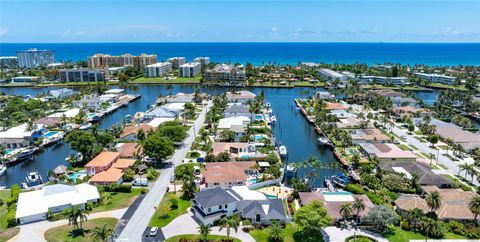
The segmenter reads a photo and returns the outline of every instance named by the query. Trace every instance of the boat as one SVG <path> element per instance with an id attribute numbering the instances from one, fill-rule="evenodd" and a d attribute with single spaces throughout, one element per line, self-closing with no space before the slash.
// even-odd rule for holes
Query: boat
<path id="1" fill-rule="evenodd" d="M 270 123 L 272 124 L 276 123 L 277 119 L 276 120 L 276 116 L 271 116 L 270 119 Z"/>
<path id="2" fill-rule="evenodd" d="M 280 156 L 284 157 L 287 156 L 288 152 L 287 153 L 287 149 L 286 147 L 282 145 L 282 146 L 279 147 L 279 152 Z"/>
<path id="3" fill-rule="evenodd" d="M 90 123 L 86 123 L 82 125 L 78 128 L 81 130 L 86 130 L 91 128 L 92 126 L 92 124 Z"/>
<path id="4" fill-rule="evenodd" d="M 317 140 L 319 145 L 322 146 L 330 146 L 332 145 L 330 141 L 327 137 L 323 136 L 319 137 Z"/>
<path id="5" fill-rule="evenodd" d="M 326 187 L 329 191 L 333 191 L 335 190 L 334 185 L 333 185 L 331 180 L 329 179 L 325 179 L 324 184 L 325 182 Z"/>
<path id="6" fill-rule="evenodd" d="M 295 168 L 289 164 L 286 166 L 285 173 L 285 178 L 288 179 L 293 178 L 295 173 Z"/>
<path id="7" fill-rule="evenodd" d="M 0 164 L 0 176 L 1 176 L 6 173 L 7 169 L 6 165 L 2 164 Z"/>
<path id="8" fill-rule="evenodd" d="M 84 158 L 83 157 L 82 153 L 78 152 L 79 153 L 68 155 L 70 156 L 66 156 L 68 157 L 64 159 L 67 161 L 71 161 L 72 159 L 76 161 L 80 161 Z"/>
<path id="9" fill-rule="evenodd" d="M 34 152 L 34 150 L 32 149 L 29 149 L 25 150 L 21 152 L 17 155 L 17 159 L 20 160 L 24 160 L 28 158 L 31 158 Z"/>
<path id="10" fill-rule="evenodd" d="M 43 182 L 41 175 L 40 176 L 39 172 L 33 171 L 35 172 L 29 172 L 26 177 L 25 180 L 25 184 L 26 182 L 27 187 L 33 187 L 42 184 Z"/>
<path id="11" fill-rule="evenodd" d="M 342 173 L 340 173 L 331 177 L 333 183 L 338 186 L 343 187 L 350 183 L 350 178 Z"/>

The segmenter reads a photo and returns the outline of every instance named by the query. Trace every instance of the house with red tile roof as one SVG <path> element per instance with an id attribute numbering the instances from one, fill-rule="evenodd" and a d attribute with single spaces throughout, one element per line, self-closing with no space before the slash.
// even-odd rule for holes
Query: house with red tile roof
<path id="1" fill-rule="evenodd" d="M 240 186 L 245 185 L 248 178 L 246 172 L 251 169 L 255 167 L 256 162 L 252 161 L 242 161 L 240 162 L 210 162 L 205 164 L 205 170 L 203 174 L 204 179 L 206 188 L 219 187 L 223 187 Z"/>

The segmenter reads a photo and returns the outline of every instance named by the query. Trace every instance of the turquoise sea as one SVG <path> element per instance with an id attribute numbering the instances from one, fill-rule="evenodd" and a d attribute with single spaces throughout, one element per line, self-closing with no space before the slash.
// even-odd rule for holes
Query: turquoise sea
<path id="1" fill-rule="evenodd" d="M 301 61 L 312 62 L 339 63 L 353 63 L 357 62 L 369 64 L 391 62 L 389 63 L 440 65 L 480 65 L 480 43 L 451 43 L 447 44 L 427 43 L 0 43 L 0 56 L 8 56 L 15 55 L 16 51 L 33 48 L 54 50 L 57 61 L 74 60 L 83 60 L 96 53 L 106 53 L 116 55 L 126 53 L 136 54 L 145 53 L 156 53 L 161 61 L 174 56 L 185 56 L 189 60 L 199 56 L 209 56 L 213 62 L 252 63 L 257 64 L 269 63 L 296 64 Z"/>

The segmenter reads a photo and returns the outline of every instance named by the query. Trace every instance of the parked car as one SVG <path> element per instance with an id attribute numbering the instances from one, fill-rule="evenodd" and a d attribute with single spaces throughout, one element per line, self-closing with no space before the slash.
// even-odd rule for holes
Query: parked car
<path id="1" fill-rule="evenodd" d="M 172 176 L 170 179 L 170 183 L 172 183 L 172 185 L 175 181 L 175 176 Z"/>
<path id="2" fill-rule="evenodd" d="M 132 184 L 135 186 L 148 186 L 148 180 L 145 178 L 138 178 L 134 180 Z"/>
<path id="3" fill-rule="evenodd" d="M 158 232 L 159 228 L 157 227 L 152 227 L 150 230 L 149 235 L 152 237 L 156 236 Z"/>

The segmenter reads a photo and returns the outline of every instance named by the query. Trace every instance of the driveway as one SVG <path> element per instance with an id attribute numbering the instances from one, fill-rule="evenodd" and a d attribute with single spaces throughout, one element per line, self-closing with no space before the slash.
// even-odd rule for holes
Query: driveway
<path id="1" fill-rule="evenodd" d="M 149 223 L 149 222 L 155 211 L 155 207 L 158 205 L 165 194 L 166 190 L 170 183 L 170 179 L 174 173 L 174 167 L 179 165 L 190 149 L 196 134 L 198 133 L 204 122 L 206 113 L 209 108 L 212 104 L 211 100 L 202 111 L 195 122 L 192 128 L 189 129 L 188 136 L 185 140 L 183 146 L 176 150 L 172 157 L 165 162 L 171 162 L 174 166 L 170 166 L 162 170 L 159 177 L 136 210 L 132 217 L 131 217 L 123 230 L 117 240 L 122 241 L 141 241 L 143 234 Z"/>
<path id="2" fill-rule="evenodd" d="M 199 234 L 198 230 L 199 224 L 194 218 L 193 214 L 189 209 L 187 214 L 182 215 L 178 217 L 162 229 L 163 234 L 166 239 L 177 235 L 188 234 Z M 252 236 L 245 232 L 239 227 L 237 233 L 232 228 L 230 236 L 237 238 L 244 242 L 255 242 Z M 211 227 L 211 235 L 222 235 L 226 236 L 226 229 L 222 229 L 220 232 L 218 226 L 214 226 L 216 227 Z"/>
<path id="3" fill-rule="evenodd" d="M 380 242 L 388 242 L 388 240 L 374 233 L 367 231 L 363 230 L 359 230 L 355 231 L 355 229 L 342 229 L 335 227 L 331 226 L 324 229 L 323 230 L 324 240 L 327 242 L 344 242 L 347 237 L 355 235 L 362 235 L 367 236 L 371 238 L 373 238 Z"/>
<path id="4" fill-rule="evenodd" d="M 20 232 L 16 236 L 9 240 L 11 242 L 26 242 L 24 241 L 33 242 L 42 242 L 46 241 L 44 238 L 44 234 L 48 229 L 68 224 L 68 221 L 65 219 L 61 220 L 52 222 L 48 221 L 43 221 L 17 226 L 20 228 Z M 87 216 L 89 220 L 96 218 L 112 217 L 115 218 L 120 219 L 126 211 L 127 207 L 122 209 L 95 213 L 93 213 Z"/>

